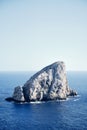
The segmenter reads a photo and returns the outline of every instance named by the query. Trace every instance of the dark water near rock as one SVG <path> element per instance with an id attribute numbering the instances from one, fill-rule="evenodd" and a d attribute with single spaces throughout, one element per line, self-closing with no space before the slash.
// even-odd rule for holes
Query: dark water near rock
<path id="1" fill-rule="evenodd" d="M 41 102 L 36 103 L 26 104 L 18 104 L 10 102 L 10 103 L 5 101 L 4 99 L 7 97 L 12 95 L 13 90 L 15 86 L 19 85 L 23 85 L 29 78 L 32 74 L 33 73 L 27 72 L 0 72 L 0 130 L 87 130 L 87 72 L 68 72 L 68 78 L 70 87 L 76 89 L 79 95 L 77 97 L 68 99 L 67 101 L 55 101 L 47 102 L 39 103 Z"/>

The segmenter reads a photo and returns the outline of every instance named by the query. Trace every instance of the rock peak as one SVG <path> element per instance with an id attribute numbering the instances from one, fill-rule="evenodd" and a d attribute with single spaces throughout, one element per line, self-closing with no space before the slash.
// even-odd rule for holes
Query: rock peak
<path id="1" fill-rule="evenodd" d="M 54 69 L 58 67 L 58 66 L 62 67 L 62 70 L 64 68 L 65 70 L 65 65 L 63 61 L 59 61 L 55 62 L 45 67 L 32 76 L 31 79 L 33 78 L 33 79 L 37 77 L 35 76 L 37 76 L 45 71 L 49 70 L 48 71 L 50 70 L 48 69 Z"/>

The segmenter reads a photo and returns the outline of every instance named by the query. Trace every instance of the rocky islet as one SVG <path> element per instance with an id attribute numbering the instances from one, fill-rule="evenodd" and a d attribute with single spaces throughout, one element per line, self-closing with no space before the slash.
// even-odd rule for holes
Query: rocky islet
<path id="1" fill-rule="evenodd" d="M 67 78 L 66 73 L 65 65 L 64 62 L 56 62 L 44 68 L 31 77 L 22 87 L 20 86 L 15 87 L 12 97 L 6 98 L 7 101 L 23 102 L 40 101 L 58 100 L 68 99 L 67 98 L 67 97 L 72 96 L 78 95 L 77 94 L 77 92 L 73 90 L 69 87 Z"/>

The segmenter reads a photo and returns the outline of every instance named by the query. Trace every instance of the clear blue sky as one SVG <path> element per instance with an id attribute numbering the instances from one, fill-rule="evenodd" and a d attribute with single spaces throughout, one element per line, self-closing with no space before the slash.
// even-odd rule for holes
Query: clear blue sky
<path id="1" fill-rule="evenodd" d="M 87 70 L 87 0 L 0 0 L 0 71 L 13 71 L 38 70 L 42 68 L 47 65 L 56 61 L 64 61 L 66 65 L 67 70 Z"/>

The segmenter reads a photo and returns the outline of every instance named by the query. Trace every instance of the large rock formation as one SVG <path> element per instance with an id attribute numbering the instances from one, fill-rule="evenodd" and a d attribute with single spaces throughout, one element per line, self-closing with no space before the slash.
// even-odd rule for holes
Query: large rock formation
<path id="1" fill-rule="evenodd" d="M 18 86 L 18 87 L 15 88 L 13 95 L 11 99 L 13 99 L 15 101 L 22 102 L 27 101 L 25 102 L 36 101 L 43 101 L 54 100 L 58 99 L 60 100 L 65 99 L 69 96 L 73 96 L 78 94 L 77 93 L 69 88 L 68 82 L 66 76 L 65 66 L 64 62 L 56 62 L 44 68 L 40 71 L 34 75 L 25 83 L 23 87 Z"/>

